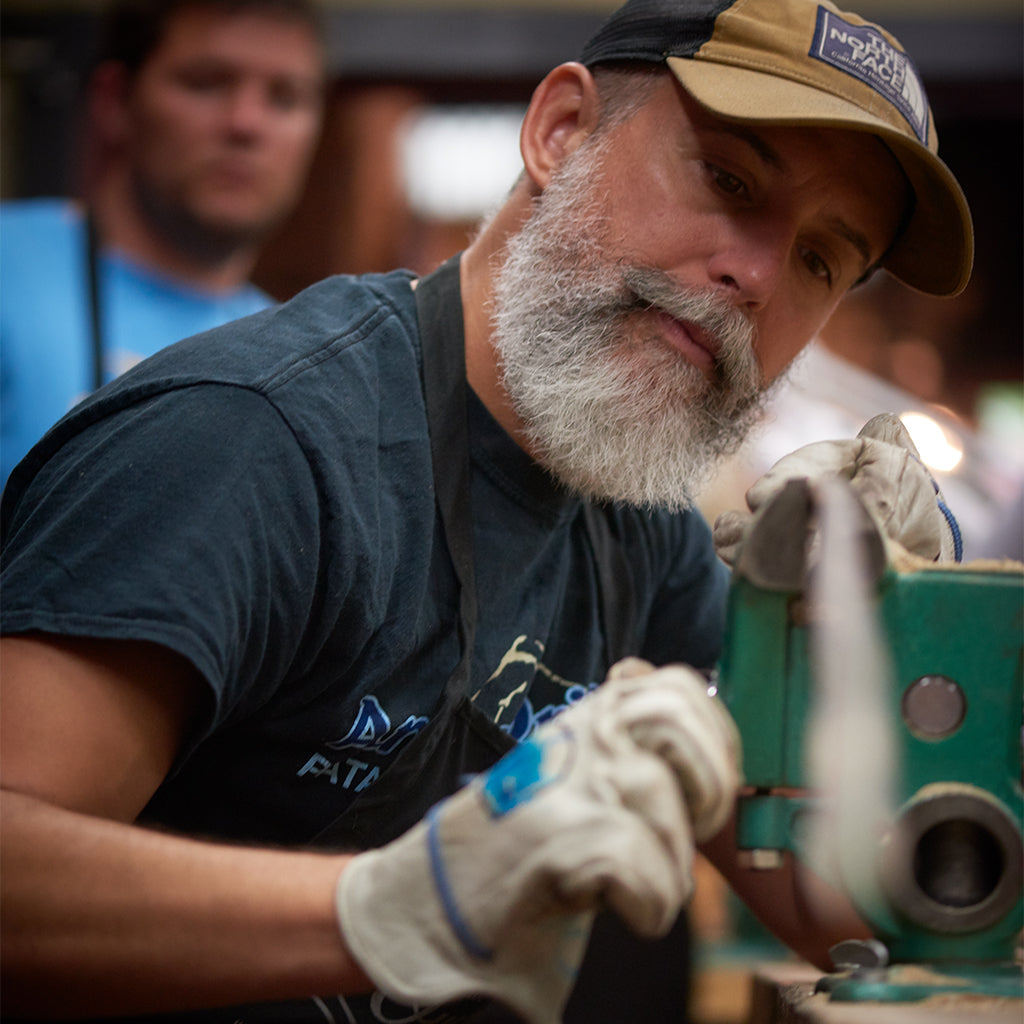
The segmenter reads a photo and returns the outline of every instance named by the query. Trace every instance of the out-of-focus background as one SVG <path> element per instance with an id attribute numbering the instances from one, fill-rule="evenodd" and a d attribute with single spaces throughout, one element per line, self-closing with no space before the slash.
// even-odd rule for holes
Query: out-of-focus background
<path id="1" fill-rule="evenodd" d="M 881 275 L 851 295 L 776 396 L 768 423 L 700 499 L 708 518 L 741 502 L 746 487 L 778 457 L 812 440 L 851 435 L 874 413 L 885 411 L 901 414 L 962 523 L 966 557 L 1024 557 L 1024 346 L 1022 342 L 1022 102 L 1024 98 L 1024 5 L 1018 0 L 860 0 L 849 5 L 895 32 L 913 56 L 923 77 L 940 127 L 941 154 L 962 182 L 976 219 L 977 257 L 974 280 L 959 298 L 944 301 L 920 295 Z M 331 75 L 326 127 L 302 202 L 262 256 L 255 281 L 282 300 L 327 274 L 384 270 L 403 265 L 424 272 L 464 246 L 478 218 L 502 198 L 519 172 L 518 124 L 533 87 L 548 69 L 576 55 L 584 41 L 616 3 L 608 0 L 325 0 Z M 90 142 L 81 102 L 103 0 L 3 0 L 0 18 L 0 197 L 81 195 Z M 703 941 L 693 1017 L 700 1024 L 743 1020 L 747 988 L 739 982 L 754 958 L 785 956 L 739 910 L 711 870 L 702 865 L 694 921 Z"/>

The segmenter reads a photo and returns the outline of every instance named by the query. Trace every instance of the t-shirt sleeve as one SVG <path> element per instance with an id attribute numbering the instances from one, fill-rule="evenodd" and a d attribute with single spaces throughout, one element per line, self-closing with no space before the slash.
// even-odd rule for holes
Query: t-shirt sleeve
<path id="1" fill-rule="evenodd" d="M 721 652 L 729 578 L 727 569 L 714 552 L 710 530 L 705 520 L 697 512 L 688 512 L 674 520 L 661 538 L 661 545 L 653 547 L 654 565 L 651 572 L 660 578 L 646 616 L 642 655 L 655 664 L 682 662 L 703 670 L 714 666 Z"/>
<path id="2" fill-rule="evenodd" d="M 38 471 L 6 518 L 3 559 L 3 633 L 39 631 L 55 634 L 152 641 L 180 653 L 196 667 L 211 688 L 210 717 L 198 727 L 194 742 L 215 724 L 265 702 L 297 659 L 315 601 L 319 559 L 318 495 L 315 478 L 300 444 L 271 402 L 256 392 L 230 385 L 189 386 L 144 400 L 73 435 Z"/>

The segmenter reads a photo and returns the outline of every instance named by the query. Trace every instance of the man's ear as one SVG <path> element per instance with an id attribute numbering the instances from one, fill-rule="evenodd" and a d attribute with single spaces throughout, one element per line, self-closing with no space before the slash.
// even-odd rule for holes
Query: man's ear
<path id="1" fill-rule="evenodd" d="M 566 156 L 573 152 L 596 127 L 600 116 L 601 104 L 596 82 L 589 69 L 578 63 L 565 63 L 552 70 L 536 88 L 523 121 L 520 138 L 521 151 L 526 171 L 536 188 L 543 189 Z"/>

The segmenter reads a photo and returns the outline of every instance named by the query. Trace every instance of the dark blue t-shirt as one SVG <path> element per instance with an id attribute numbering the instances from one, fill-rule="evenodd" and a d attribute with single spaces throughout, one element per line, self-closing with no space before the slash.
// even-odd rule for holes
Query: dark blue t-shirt
<path id="1" fill-rule="evenodd" d="M 176 344 L 99 392 L 57 425 L 16 471 L 4 496 L 3 630 L 142 639 L 167 646 L 192 661 L 209 686 L 205 712 L 144 817 L 188 832 L 240 841 L 306 843 L 370 785 L 434 713 L 458 656 L 456 583 L 437 517 L 411 274 L 328 279 L 279 307 Z M 471 394 L 469 412 L 475 559 L 480 620 L 472 663 L 476 706 L 518 739 L 603 679 L 608 667 L 595 562 L 579 502 L 530 459 Z M 636 603 L 637 655 L 710 667 L 719 653 L 727 578 L 700 515 L 656 513 L 613 507 L 602 510 L 622 546 Z"/>

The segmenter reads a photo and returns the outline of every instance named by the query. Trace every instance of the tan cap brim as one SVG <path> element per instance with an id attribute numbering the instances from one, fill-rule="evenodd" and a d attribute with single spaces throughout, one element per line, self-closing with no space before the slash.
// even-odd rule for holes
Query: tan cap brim
<path id="1" fill-rule="evenodd" d="M 814 125 L 868 133 L 880 137 L 900 163 L 916 195 L 916 205 L 905 230 L 881 263 L 894 276 L 914 288 L 930 294 L 945 296 L 957 295 L 968 283 L 973 263 L 973 229 L 968 205 L 958 182 L 940 158 L 923 145 L 857 105 L 818 88 L 772 74 L 700 59 L 668 57 L 666 61 L 687 92 L 700 104 L 719 117 L 746 123 L 770 122 L 779 125 Z"/>

